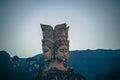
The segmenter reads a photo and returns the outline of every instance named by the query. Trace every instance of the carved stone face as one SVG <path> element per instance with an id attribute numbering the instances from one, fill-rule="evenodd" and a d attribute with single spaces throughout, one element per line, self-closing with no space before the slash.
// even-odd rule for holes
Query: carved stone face
<path id="1" fill-rule="evenodd" d="M 62 45 L 58 48 L 57 52 L 57 56 L 59 60 L 64 62 L 68 60 L 69 58 L 69 54 L 68 50 L 69 50 L 67 45 Z"/>
<path id="2" fill-rule="evenodd" d="M 44 61 L 50 61 L 52 56 L 52 52 L 50 48 L 47 46 L 43 46 L 43 53 Z"/>

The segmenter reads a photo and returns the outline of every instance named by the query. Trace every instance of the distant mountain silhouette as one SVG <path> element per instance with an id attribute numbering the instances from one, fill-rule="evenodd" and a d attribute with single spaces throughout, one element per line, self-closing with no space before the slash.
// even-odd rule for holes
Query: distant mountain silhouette
<path id="1" fill-rule="evenodd" d="M 70 51 L 70 58 L 68 62 L 69 63 L 65 63 L 66 66 L 73 67 L 73 69 L 80 74 L 85 76 L 86 80 L 120 80 L 120 49 L 116 50 L 106 50 L 102 49 L 92 50 L 87 49 L 89 50 L 82 50 Z M 37 74 L 37 72 L 44 68 L 45 64 L 43 60 L 43 58 L 41 54 L 39 54 L 35 56 L 27 58 L 19 58 L 18 56 L 10 57 L 10 55 L 5 51 L 0 51 L 0 80 L 33 80 L 35 75 Z"/>
<path id="2" fill-rule="evenodd" d="M 117 71 L 113 73 L 109 73 L 112 71 L 110 70 L 114 70 L 118 69 L 118 66 L 120 66 L 120 50 L 106 50 L 98 49 L 96 50 L 88 50 L 76 51 L 72 51 L 70 52 L 70 56 L 71 56 L 68 64 L 74 68 L 78 73 L 84 75 L 86 79 L 87 80 L 120 80 L 120 67 L 117 73 Z M 113 79 L 109 76 L 113 76 L 114 79 Z"/>

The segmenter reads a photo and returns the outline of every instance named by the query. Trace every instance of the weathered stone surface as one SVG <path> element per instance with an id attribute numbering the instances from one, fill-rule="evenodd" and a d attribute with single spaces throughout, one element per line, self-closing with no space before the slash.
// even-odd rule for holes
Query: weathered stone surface
<path id="1" fill-rule="evenodd" d="M 50 62 L 52 60 L 56 59 L 60 61 L 67 62 L 69 55 L 68 53 L 69 49 L 69 41 L 67 40 L 68 38 L 68 31 L 69 27 L 66 26 L 66 23 L 61 24 L 57 25 L 56 25 L 54 30 L 50 25 L 41 24 L 41 26 L 43 33 L 42 48 L 43 46 L 43 55 L 46 62 Z"/>
<path id="2" fill-rule="evenodd" d="M 49 25 L 41 24 L 41 26 L 43 33 L 43 38 L 42 43 L 43 55 L 44 59 L 46 62 L 50 62 L 52 58 L 54 52 L 53 51 L 53 28 Z"/>
<path id="3" fill-rule="evenodd" d="M 61 40 L 67 40 L 68 36 L 68 31 L 69 27 L 66 26 L 66 23 L 62 24 L 60 24 L 55 26 L 54 33 L 54 41 Z"/>
<path id="4" fill-rule="evenodd" d="M 53 41 L 53 28 L 49 25 L 41 24 L 41 26 L 43 33 L 43 39 Z"/>

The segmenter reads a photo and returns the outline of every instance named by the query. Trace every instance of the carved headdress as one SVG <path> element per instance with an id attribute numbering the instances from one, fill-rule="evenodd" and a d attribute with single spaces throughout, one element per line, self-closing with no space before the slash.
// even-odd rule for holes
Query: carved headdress
<path id="1" fill-rule="evenodd" d="M 53 28 L 49 25 L 41 24 L 41 26 L 43 33 L 43 40 L 48 40 L 53 41 Z"/>
<path id="2" fill-rule="evenodd" d="M 69 27 L 66 27 L 66 23 L 62 24 L 60 24 L 55 26 L 54 33 L 54 41 L 61 40 L 67 40 L 68 38 L 68 31 Z"/>

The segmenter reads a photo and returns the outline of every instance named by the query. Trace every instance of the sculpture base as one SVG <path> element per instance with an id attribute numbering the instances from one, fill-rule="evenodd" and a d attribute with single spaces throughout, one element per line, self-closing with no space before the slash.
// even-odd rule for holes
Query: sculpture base
<path id="1" fill-rule="evenodd" d="M 68 68 L 68 70 L 66 71 L 61 71 L 56 68 L 51 68 L 51 69 L 45 72 L 42 72 L 42 71 L 38 73 L 38 74 L 35 78 L 35 80 L 84 80 L 86 79 L 82 76 L 81 76 L 75 72 L 72 68 Z"/>

